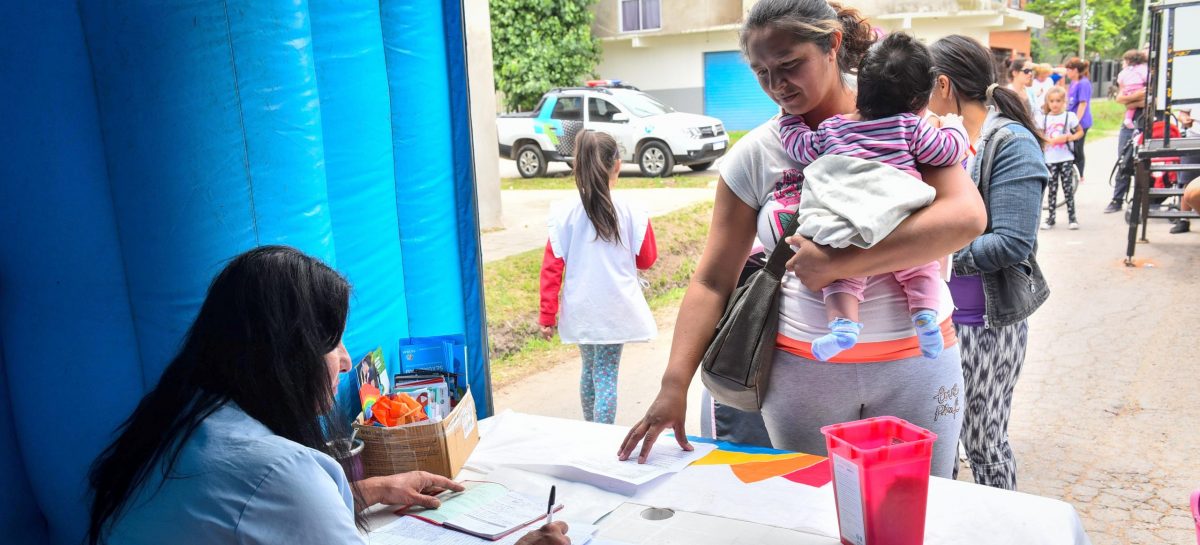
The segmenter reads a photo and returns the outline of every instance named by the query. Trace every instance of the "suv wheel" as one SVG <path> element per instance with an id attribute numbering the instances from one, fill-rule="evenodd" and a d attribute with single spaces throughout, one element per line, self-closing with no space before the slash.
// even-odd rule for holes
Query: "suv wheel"
<path id="1" fill-rule="evenodd" d="M 656 141 L 645 144 L 641 149 L 638 155 L 638 162 L 642 175 L 648 177 L 662 177 L 670 175 L 674 167 L 674 159 L 669 149 L 665 144 Z"/>
<path id="2" fill-rule="evenodd" d="M 520 174 L 523 178 L 531 178 L 543 176 L 546 171 L 546 162 L 541 150 L 537 144 L 528 143 L 521 146 L 518 150 L 516 156 L 517 167 Z"/>

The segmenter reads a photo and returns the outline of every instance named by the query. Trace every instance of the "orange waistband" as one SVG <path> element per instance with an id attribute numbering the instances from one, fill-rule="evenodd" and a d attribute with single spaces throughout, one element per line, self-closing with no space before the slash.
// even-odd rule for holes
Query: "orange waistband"
<path id="1" fill-rule="evenodd" d="M 922 356 L 916 335 L 894 340 L 875 342 L 861 342 L 831 359 L 828 363 L 871 363 L 893 361 Z M 778 334 L 776 348 L 802 358 L 813 360 L 817 359 L 812 352 L 811 342 L 800 341 Z M 940 323 L 945 345 L 948 348 L 957 344 L 957 339 L 951 318 Z"/>

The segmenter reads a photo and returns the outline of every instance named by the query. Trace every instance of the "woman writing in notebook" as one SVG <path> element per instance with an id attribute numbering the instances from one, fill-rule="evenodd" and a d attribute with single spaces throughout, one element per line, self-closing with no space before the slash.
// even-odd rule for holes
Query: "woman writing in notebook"
<path id="1" fill-rule="evenodd" d="M 342 340 L 349 304 L 350 284 L 328 266 L 291 248 L 266 245 L 233 259 L 214 280 L 181 348 L 160 379 L 118 431 L 118 437 L 99 457 L 89 475 L 93 498 L 87 541 L 88 545 L 170 543 L 177 545 L 246 544 L 365 544 L 363 509 L 374 504 L 439 506 L 433 495 L 445 490 L 461 491 L 460 484 L 422 471 L 349 482 L 337 460 L 349 456 L 338 438 L 337 418 L 322 419 L 331 412 L 338 376 L 352 367 Z M 560 545 L 568 543 L 565 524 L 546 527 L 524 538 L 520 545 Z"/>

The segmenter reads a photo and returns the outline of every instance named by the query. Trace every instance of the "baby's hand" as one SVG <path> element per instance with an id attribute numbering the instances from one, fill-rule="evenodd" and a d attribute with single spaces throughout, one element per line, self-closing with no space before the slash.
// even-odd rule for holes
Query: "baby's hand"
<path id="1" fill-rule="evenodd" d="M 924 120 L 931 126 L 938 129 L 942 128 L 943 124 L 942 118 L 936 115 L 930 115 Z"/>

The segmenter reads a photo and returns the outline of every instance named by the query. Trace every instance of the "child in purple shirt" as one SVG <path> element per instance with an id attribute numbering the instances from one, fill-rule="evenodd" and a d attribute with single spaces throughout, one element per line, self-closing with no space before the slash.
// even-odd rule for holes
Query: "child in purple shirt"
<path id="1" fill-rule="evenodd" d="M 932 61 L 927 48 L 907 34 L 893 33 L 874 45 L 862 60 L 858 73 L 857 113 L 831 116 L 813 131 L 800 116 L 785 114 L 780 118 L 780 134 L 784 149 L 793 160 L 806 166 L 825 154 L 848 156 L 887 163 L 921 180 L 917 165 L 948 166 L 961 162 L 968 148 L 966 132 L 958 115 L 926 120 L 915 114 L 925 109 L 933 86 Z M 820 361 L 827 361 L 857 343 L 863 324 L 859 322 L 858 308 L 863 299 L 866 278 L 848 278 L 836 281 L 823 290 L 831 332 L 812 342 L 812 352 Z M 892 273 L 905 291 L 923 355 L 931 359 L 939 356 L 944 344 L 937 313 L 940 278 L 938 261 Z"/>

